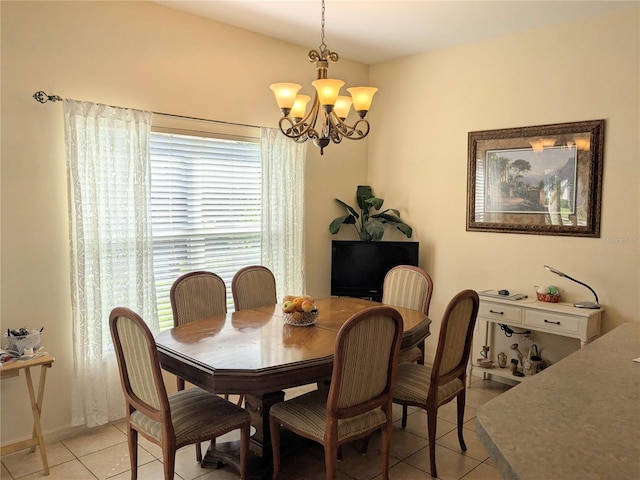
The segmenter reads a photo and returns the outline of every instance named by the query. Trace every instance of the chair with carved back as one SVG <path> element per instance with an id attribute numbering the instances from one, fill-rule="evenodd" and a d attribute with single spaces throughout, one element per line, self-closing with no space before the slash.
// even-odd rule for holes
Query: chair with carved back
<path id="1" fill-rule="evenodd" d="M 427 272 L 418 267 L 407 265 L 398 265 L 388 271 L 383 282 L 383 288 L 382 303 L 389 305 L 422 311 L 428 316 L 433 289 L 433 281 Z M 401 350 L 399 356 L 399 362 L 416 362 L 424 365 L 424 340 L 418 344 Z"/>
<path id="2" fill-rule="evenodd" d="M 329 389 L 319 389 L 274 405 L 270 411 L 270 427 L 274 462 L 273 480 L 277 479 L 280 468 L 280 427 L 284 428 L 323 445 L 327 480 L 335 480 L 339 448 L 344 444 L 356 439 L 366 439 L 377 430 L 382 430 L 382 478 L 388 480 L 388 476 L 392 427 L 392 402 L 395 374 L 398 367 L 397 359 L 403 332 L 403 320 L 398 311 L 388 306 L 375 306 L 363 310 L 350 317 L 339 330 L 336 340 L 332 375 Z"/>
<path id="3" fill-rule="evenodd" d="M 467 450 L 463 435 L 463 426 L 466 395 L 466 373 L 471 349 L 473 333 L 479 306 L 478 294 L 472 290 L 464 290 L 454 296 L 445 309 L 441 324 L 437 348 L 432 366 L 410 363 L 399 363 L 393 402 L 405 406 L 414 406 L 426 410 L 428 433 L 431 476 L 437 477 L 435 450 L 437 419 L 437 412 L 439 407 L 457 398 L 457 430 L 459 443 L 463 452 Z M 406 428 L 407 416 L 403 415 L 402 428 Z"/>
<path id="4" fill-rule="evenodd" d="M 158 353 L 154 337 L 146 324 L 139 315 L 127 308 L 117 307 L 110 313 L 110 329 L 116 354 L 126 405 L 127 433 L 132 480 L 137 479 L 138 457 L 138 434 L 162 448 L 164 475 L 165 480 L 174 480 L 176 451 L 181 447 L 209 440 L 213 442 L 219 436 L 234 430 L 240 430 L 240 452 L 238 466 L 241 478 L 245 478 L 250 435 L 250 417 L 247 411 L 231 402 L 197 387 L 179 391 L 168 395 L 163 380 Z"/>

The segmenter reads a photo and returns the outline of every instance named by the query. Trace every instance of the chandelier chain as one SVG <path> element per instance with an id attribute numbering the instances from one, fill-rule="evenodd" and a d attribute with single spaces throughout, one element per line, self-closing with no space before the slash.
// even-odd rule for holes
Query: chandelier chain
<path id="1" fill-rule="evenodd" d="M 322 0 L 321 19 L 321 38 L 320 51 L 322 52 L 326 50 L 326 45 L 324 40 L 325 34 L 325 2 L 326 1 Z"/>

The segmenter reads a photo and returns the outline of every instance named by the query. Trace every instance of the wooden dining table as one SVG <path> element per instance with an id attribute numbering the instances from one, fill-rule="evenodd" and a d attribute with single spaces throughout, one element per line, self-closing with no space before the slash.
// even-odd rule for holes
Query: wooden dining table
<path id="1" fill-rule="evenodd" d="M 271 462 L 271 445 L 269 431 L 269 410 L 273 404 L 284 401 L 284 389 L 315 383 L 323 384 L 330 380 L 336 335 L 342 325 L 354 314 L 364 309 L 382 304 L 368 300 L 346 297 L 330 297 L 315 300 L 319 312 L 316 324 L 306 327 L 287 325 L 284 320 L 284 313 L 280 304 L 239 311 L 192 322 L 162 332 L 155 338 L 162 368 L 212 393 L 245 395 L 245 408 L 249 411 L 255 431 L 251 439 L 251 448 L 266 466 Z M 430 319 L 421 311 L 395 307 L 401 313 L 404 323 L 402 349 L 420 344 L 430 333 Z M 215 450 L 210 449 L 203 459 L 203 466 L 216 466 L 221 450 L 217 444 Z"/>

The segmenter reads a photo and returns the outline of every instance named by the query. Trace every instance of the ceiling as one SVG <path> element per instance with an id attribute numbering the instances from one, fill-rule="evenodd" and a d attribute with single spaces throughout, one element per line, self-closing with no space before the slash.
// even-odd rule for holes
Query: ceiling
<path id="1" fill-rule="evenodd" d="M 640 0 L 606 1 L 586 0 L 560 0 L 542 1 L 520 0 L 487 1 L 449 0 L 440 1 L 424 0 L 372 0 L 368 1 L 348 0 L 326 0 L 325 17 L 325 42 L 328 48 L 341 56 L 370 65 L 423 52 L 482 40 L 512 33 L 580 19 L 610 11 L 637 6 Z M 242 0 L 163 0 L 155 3 L 245 29 L 316 50 L 320 44 L 321 0 L 256 1 Z"/>

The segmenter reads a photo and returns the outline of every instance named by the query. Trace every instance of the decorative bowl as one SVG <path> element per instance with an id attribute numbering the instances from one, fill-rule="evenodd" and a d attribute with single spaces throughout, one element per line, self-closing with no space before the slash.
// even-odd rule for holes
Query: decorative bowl
<path id="1" fill-rule="evenodd" d="M 493 361 L 489 359 L 483 358 L 478 358 L 476 361 L 479 367 L 486 368 L 491 368 L 493 364 Z"/>
<path id="2" fill-rule="evenodd" d="M 552 294 L 548 293 L 544 294 L 540 293 L 537 293 L 537 300 L 542 302 L 553 303 L 558 303 L 560 298 L 560 293 Z"/>
<path id="3" fill-rule="evenodd" d="M 315 324 L 319 313 L 315 310 L 310 312 L 300 312 L 284 313 L 284 322 L 289 325 L 296 326 L 309 326 Z"/>

